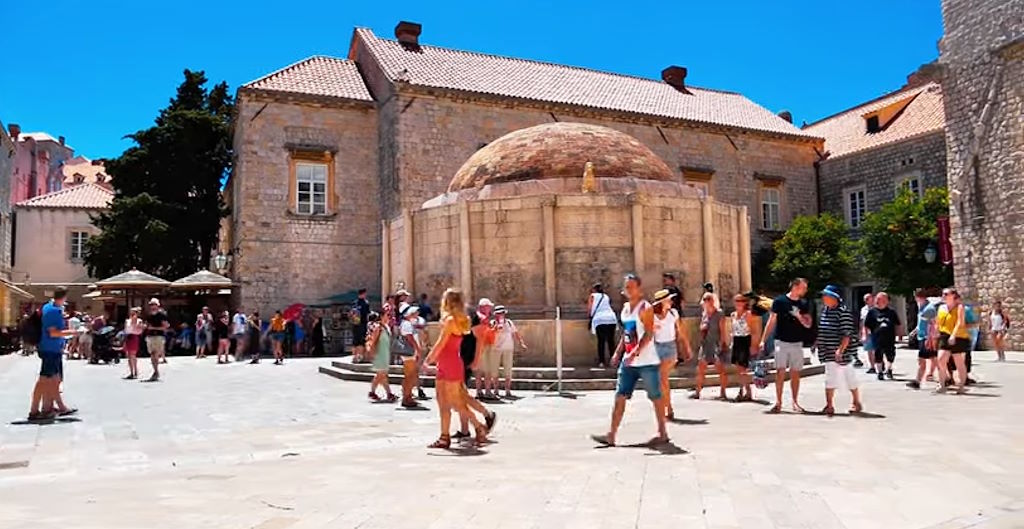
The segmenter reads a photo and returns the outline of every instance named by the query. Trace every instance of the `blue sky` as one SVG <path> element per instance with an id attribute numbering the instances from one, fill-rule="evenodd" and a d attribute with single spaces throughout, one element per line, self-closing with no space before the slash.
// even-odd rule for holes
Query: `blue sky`
<path id="1" fill-rule="evenodd" d="M 541 60 L 655 78 L 665 66 L 676 64 L 688 67 L 688 85 L 737 91 L 773 111 L 790 109 L 796 123 L 813 121 L 900 87 L 908 73 L 938 56 L 936 44 L 942 32 L 939 0 L 859 0 L 851 2 L 729 1 L 615 2 L 596 0 L 589 2 L 404 2 L 366 2 L 314 0 L 293 3 L 261 0 L 208 2 L 135 2 L 50 0 L 44 9 L 30 2 L 12 1 L 2 7 L 4 49 L 0 63 L 0 121 L 20 124 L 24 132 L 41 130 L 65 137 L 78 153 L 94 158 L 116 156 L 130 144 L 122 136 L 150 125 L 158 109 L 165 105 L 186 68 L 205 70 L 211 81 L 227 80 L 233 91 L 237 86 L 312 54 L 346 56 L 353 26 L 367 27 L 390 38 L 399 19 L 423 23 L 422 43 Z"/>

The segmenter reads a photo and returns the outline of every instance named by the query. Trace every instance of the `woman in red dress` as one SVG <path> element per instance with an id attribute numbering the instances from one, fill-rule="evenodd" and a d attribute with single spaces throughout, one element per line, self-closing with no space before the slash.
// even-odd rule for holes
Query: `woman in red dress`
<path id="1" fill-rule="evenodd" d="M 455 411 L 472 422 L 476 435 L 475 441 L 479 444 L 486 442 L 487 429 L 468 408 L 467 401 L 468 394 L 463 383 L 464 367 L 459 353 L 463 337 L 470 332 L 470 318 L 466 315 L 462 291 L 455 289 L 447 289 L 443 295 L 441 305 L 441 329 L 440 336 L 428 355 L 426 363 L 437 363 L 436 390 L 441 423 L 441 436 L 428 447 L 446 449 L 450 447 L 451 441 L 450 432 L 451 412 Z"/>

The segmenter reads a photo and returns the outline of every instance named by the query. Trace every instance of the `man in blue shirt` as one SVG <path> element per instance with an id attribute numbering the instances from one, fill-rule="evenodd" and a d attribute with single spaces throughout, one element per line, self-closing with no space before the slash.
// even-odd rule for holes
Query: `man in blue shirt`
<path id="1" fill-rule="evenodd" d="M 63 377 L 62 362 L 66 337 L 72 336 L 76 331 L 66 328 L 63 308 L 67 293 L 66 287 L 56 287 L 53 299 L 41 308 L 41 334 L 38 345 L 38 354 L 41 359 L 41 368 L 39 377 L 33 391 L 29 420 L 43 420 L 52 419 L 58 415 L 70 415 L 78 410 L 66 407 L 61 399 L 59 387 Z"/>

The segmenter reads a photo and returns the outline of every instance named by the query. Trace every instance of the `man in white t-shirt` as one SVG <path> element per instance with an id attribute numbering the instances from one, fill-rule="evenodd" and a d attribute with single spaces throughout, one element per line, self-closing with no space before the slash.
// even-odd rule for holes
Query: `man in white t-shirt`
<path id="1" fill-rule="evenodd" d="M 495 341 L 491 353 L 493 369 L 487 374 L 492 377 L 489 383 L 489 387 L 494 387 L 497 393 L 498 381 L 498 366 L 503 371 L 505 379 L 505 398 L 512 398 L 511 387 L 514 348 L 517 341 L 522 349 L 528 348 L 513 321 L 507 318 L 507 309 L 502 305 L 496 305 L 493 312 L 494 318 L 491 325 L 495 332 Z"/>
<path id="2" fill-rule="evenodd" d="M 235 342 L 235 360 L 238 361 L 243 358 L 246 347 L 247 323 L 247 317 L 242 308 L 238 307 L 232 319 L 232 325 L 231 327 L 232 337 Z"/>
<path id="3" fill-rule="evenodd" d="M 863 298 L 864 305 L 861 308 L 859 325 L 861 342 L 865 353 L 868 359 L 869 367 L 868 374 L 876 374 L 874 359 L 874 346 L 871 338 L 871 334 L 864 325 L 868 313 L 874 306 L 874 293 L 866 293 Z M 863 364 L 858 355 L 853 366 L 859 368 L 864 365 Z"/>

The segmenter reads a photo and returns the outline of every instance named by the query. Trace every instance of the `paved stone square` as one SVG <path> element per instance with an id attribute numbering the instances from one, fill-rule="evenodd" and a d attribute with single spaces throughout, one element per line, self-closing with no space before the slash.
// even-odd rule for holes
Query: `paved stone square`
<path id="1" fill-rule="evenodd" d="M 1011 362 L 996 364 L 991 353 L 979 353 L 975 374 L 982 383 L 967 396 L 940 396 L 863 376 L 866 406 L 877 418 L 768 415 L 766 405 L 687 400 L 685 392 L 675 392 L 676 413 L 686 419 L 669 427 L 675 444 L 657 451 L 641 446 L 597 450 L 587 436 L 606 430 L 612 395 L 608 392 L 582 394 L 575 399 L 529 395 L 516 402 L 493 405 L 500 415 L 492 445 L 443 452 L 424 448 L 438 434 L 437 410 L 408 411 L 366 401 L 367 385 L 340 381 L 315 372 L 326 360 L 293 360 L 284 366 L 216 365 L 214 359 L 173 358 L 161 383 L 119 380 L 124 368 L 69 363 L 65 388 L 68 402 L 81 408 L 78 421 L 43 426 L 10 424 L 24 416 L 38 360 L 17 356 L 0 357 L 0 527 L 5 528 L 435 528 L 873 528 L 986 529 L 1024 527 L 1024 354 L 1010 354 Z M 642 443 L 654 433 L 651 407 L 639 398 L 629 405 L 619 443 Z M 823 376 L 804 380 L 802 402 L 809 410 L 823 407 Z M 914 367 L 913 352 L 901 351 L 897 370 L 906 375 Z"/>

